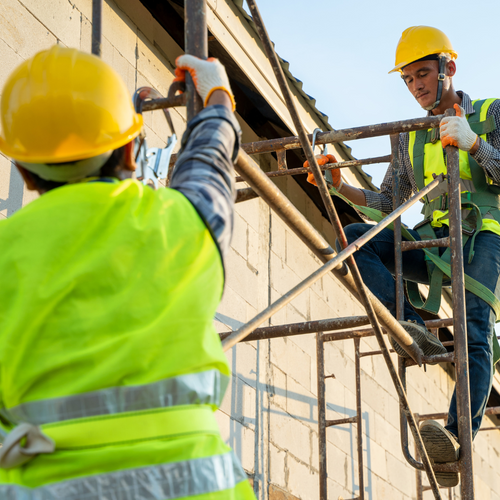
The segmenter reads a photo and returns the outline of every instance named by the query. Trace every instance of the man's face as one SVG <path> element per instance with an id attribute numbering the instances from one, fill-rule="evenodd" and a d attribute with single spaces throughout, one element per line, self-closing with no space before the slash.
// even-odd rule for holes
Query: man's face
<path id="1" fill-rule="evenodd" d="M 402 76 L 409 90 L 423 109 L 430 106 L 436 101 L 438 82 L 438 61 L 432 60 L 426 61 L 418 61 L 406 66 L 403 70 Z"/>

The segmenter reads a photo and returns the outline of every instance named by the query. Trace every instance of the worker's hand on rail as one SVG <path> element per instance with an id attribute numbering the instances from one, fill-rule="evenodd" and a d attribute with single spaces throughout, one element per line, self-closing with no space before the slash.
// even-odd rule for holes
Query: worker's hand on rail
<path id="1" fill-rule="evenodd" d="M 465 111 L 457 104 L 453 104 L 456 111 L 456 116 L 452 117 L 444 117 L 440 123 L 440 133 L 442 145 L 444 147 L 450 145 L 457 147 L 462 150 L 469 151 L 474 145 L 479 137 L 472 130 L 466 118 Z"/>
<path id="2" fill-rule="evenodd" d="M 317 161 L 319 166 L 321 166 L 330 163 L 337 163 L 336 159 L 333 155 L 330 154 L 326 155 L 316 155 L 315 157 Z M 342 182 L 340 169 L 332 169 L 331 172 L 333 181 L 333 185 L 336 189 L 340 186 Z M 312 172 L 308 173 L 307 181 L 312 184 L 317 186 L 314 176 Z M 309 168 L 309 162 L 305 161 L 303 165 L 304 168 Z"/>
<path id="3" fill-rule="evenodd" d="M 214 58 L 203 60 L 191 55 L 181 55 L 176 60 L 175 81 L 185 82 L 185 75 L 188 71 L 192 78 L 197 91 L 201 97 L 205 106 L 207 106 L 208 101 L 213 92 L 217 90 L 222 90 L 226 92 L 231 100 L 233 111 L 235 110 L 235 101 L 233 96 L 225 69 L 218 59 Z"/>

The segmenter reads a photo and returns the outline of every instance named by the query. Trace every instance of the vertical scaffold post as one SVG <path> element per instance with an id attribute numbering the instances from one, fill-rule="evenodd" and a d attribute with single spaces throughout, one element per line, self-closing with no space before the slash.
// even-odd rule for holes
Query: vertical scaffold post
<path id="1" fill-rule="evenodd" d="M 325 376 L 324 345 L 322 337 L 322 332 L 317 332 L 316 337 L 317 359 L 317 387 L 318 409 L 318 444 L 319 458 L 319 496 L 320 500 L 327 500 L 327 461 L 326 438 L 326 409 L 325 386 Z"/>
<path id="2" fill-rule="evenodd" d="M 449 178 L 449 204 L 451 267 L 453 298 L 453 323 L 456 369 L 456 390 L 458 429 L 458 435 L 460 446 L 461 498 L 465 500 L 474 500 L 474 487 L 472 453 L 471 411 L 470 406 L 469 374 L 465 301 L 463 250 L 462 249 L 461 204 L 459 160 L 459 152 L 457 148 L 452 146 L 446 146 L 447 170 Z M 444 116 L 454 115 L 454 110 L 448 110 Z"/>
<path id="3" fill-rule="evenodd" d="M 102 0 L 92 0 L 92 28 L 91 49 L 91 53 L 101 58 L 102 22 Z"/>
<path id="4" fill-rule="evenodd" d="M 394 233 L 395 282 L 396 308 L 396 318 L 399 320 L 404 320 L 404 295 L 403 276 L 401 216 L 394 221 L 393 229 Z M 392 159 L 391 158 L 392 169 L 393 210 L 396 210 L 400 205 L 400 172 L 399 149 L 399 133 L 390 135 Z M 409 458 L 407 419 L 406 403 L 400 399 L 400 428 L 402 449 L 405 457 Z M 441 498 L 438 485 L 433 471 L 431 467 L 426 465 L 425 468 L 435 499 Z M 398 363 L 399 376 L 404 390 L 406 391 L 406 366 L 403 358 L 399 358 Z M 416 442 L 416 446 L 420 456 L 424 457 L 423 462 L 427 464 L 429 463 L 425 450 L 421 444 Z M 419 432 L 417 421 L 415 432 Z"/>
<path id="5" fill-rule="evenodd" d="M 207 59 L 208 55 L 208 42 L 206 16 L 206 0 L 185 0 L 185 50 L 186 54 L 190 54 L 203 59 Z M 186 78 L 187 106 L 187 117 L 188 121 L 198 114 L 203 108 L 203 103 L 195 88 L 191 78 L 187 73 Z"/>
<path id="6" fill-rule="evenodd" d="M 363 446 L 363 419 L 362 412 L 361 389 L 360 345 L 360 338 L 354 338 L 355 354 L 355 363 L 356 385 L 356 406 L 357 428 L 357 444 L 358 466 L 359 495 L 357 500 L 365 500 L 364 489 L 364 479 Z"/>

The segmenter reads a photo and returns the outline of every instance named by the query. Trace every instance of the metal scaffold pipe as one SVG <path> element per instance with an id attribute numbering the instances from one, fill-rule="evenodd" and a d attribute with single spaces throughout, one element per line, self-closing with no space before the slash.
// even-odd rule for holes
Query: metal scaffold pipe
<path id="1" fill-rule="evenodd" d="M 333 249 L 326 241 L 281 191 L 264 173 L 250 156 L 240 151 L 235 167 L 238 172 L 253 189 L 308 247 L 321 261 L 326 262 L 335 256 Z M 380 320 L 387 330 L 391 332 L 402 345 L 408 345 L 409 337 L 407 333 L 380 301 L 367 290 L 368 295 Z M 359 299 L 355 283 L 351 275 L 344 266 L 340 265 L 332 271 L 338 279 L 342 281 L 351 293 Z M 417 358 L 419 354 L 413 353 Z"/>
<path id="2" fill-rule="evenodd" d="M 298 114 L 284 74 L 264 25 L 262 18 L 254 0 L 247 0 L 248 5 L 258 33 L 276 77 L 300 140 L 300 144 L 303 149 L 314 176 L 315 181 L 337 238 L 342 248 L 347 251 L 348 243 L 334 205 L 327 188 L 326 182 L 319 167 Z M 364 284 L 354 258 L 350 255 L 347 259 L 348 267 L 352 274 L 352 279 L 360 301 L 366 312 L 375 331 L 376 337 L 394 385 L 410 426 L 429 479 L 436 500 L 441 499 L 435 476 L 416 423 L 411 410 L 406 392 L 399 378 L 387 348 L 380 324 L 375 309 L 368 291 Z M 404 348 L 411 357 L 420 364 L 422 359 L 422 350 L 410 336 L 411 343 L 403 342 Z M 320 481 L 320 498 L 327 498 L 326 479 Z M 392 318 L 399 328 L 403 330 L 397 321 Z"/>
<path id="3" fill-rule="evenodd" d="M 435 116 L 411 119 L 352 128 L 323 132 L 317 134 L 316 139 L 316 145 L 323 144 L 327 144 L 360 139 L 376 137 L 398 133 L 439 127 L 440 121 L 444 115 L 437 115 Z M 297 149 L 302 147 L 300 139 L 297 135 L 291 137 L 272 139 L 242 144 L 242 149 L 250 155 L 264 153 L 268 153 L 283 149 Z M 312 133 L 306 136 L 310 144 L 312 141 Z"/>
<path id="4" fill-rule="evenodd" d="M 351 160 L 342 162 L 325 164 L 319 167 L 321 171 L 325 171 L 338 169 L 355 167 L 364 165 L 368 165 L 380 163 L 387 163 L 391 161 L 391 155 L 370 158 L 357 160 Z M 311 168 L 301 167 L 303 168 L 298 168 L 268 172 L 265 172 L 265 175 L 270 178 L 304 174 L 312 172 Z M 238 182 L 245 180 L 240 177 L 236 177 L 235 181 Z"/>
<path id="5" fill-rule="evenodd" d="M 92 0 L 92 24 L 91 47 L 91 53 L 101 58 L 102 22 L 102 0 Z"/>
<path id="6" fill-rule="evenodd" d="M 185 0 L 185 48 L 186 54 L 190 54 L 203 59 L 207 59 L 208 55 L 208 35 L 206 19 L 206 0 Z M 203 109 L 203 103 L 195 88 L 194 84 L 190 75 L 186 74 L 187 112 L 187 120 L 189 121 Z"/>
<path id="7" fill-rule="evenodd" d="M 321 267 L 269 306 L 238 330 L 234 332 L 222 341 L 223 349 L 226 351 L 245 338 L 259 326 L 323 276 L 332 270 L 338 267 L 378 233 L 388 226 L 403 213 L 436 187 L 443 181 L 444 177 L 440 175 L 432 182 L 399 207 L 379 223 L 374 226 L 361 237 L 354 242 L 345 247 L 342 251 L 332 258 Z M 400 340 L 405 347 L 411 347 L 413 341 L 405 331 L 406 336 Z"/>

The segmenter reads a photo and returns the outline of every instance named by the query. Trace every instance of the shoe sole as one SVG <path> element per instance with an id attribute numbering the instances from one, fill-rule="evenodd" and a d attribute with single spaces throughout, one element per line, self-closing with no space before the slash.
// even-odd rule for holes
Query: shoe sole
<path id="1" fill-rule="evenodd" d="M 425 356 L 429 356 L 447 353 L 447 350 L 435 336 L 419 325 L 419 327 L 412 323 L 401 321 L 400 323 L 407 332 L 421 349 Z M 391 337 L 390 338 L 391 344 L 397 354 L 402 357 L 407 358 L 410 357 L 403 348 Z"/>
<path id="2" fill-rule="evenodd" d="M 429 426 L 425 426 L 420 429 L 420 433 L 426 450 L 429 457 L 434 463 L 449 463 L 458 461 L 457 451 L 446 435 L 437 428 Z M 444 472 L 434 471 L 438 484 L 447 487 L 455 487 L 459 482 L 459 474 L 456 472 Z"/>

